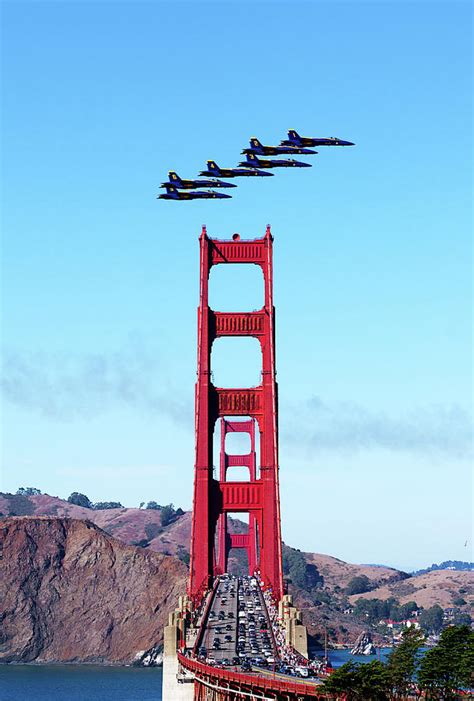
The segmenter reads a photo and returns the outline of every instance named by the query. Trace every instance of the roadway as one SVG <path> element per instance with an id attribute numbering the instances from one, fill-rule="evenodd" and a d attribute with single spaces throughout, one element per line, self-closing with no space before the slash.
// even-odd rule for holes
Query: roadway
<path id="1" fill-rule="evenodd" d="M 261 591 L 255 578 L 224 576 L 220 576 L 205 625 L 205 630 L 198 653 L 201 658 L 206 658 L 209 663 L 225 664 L 223 666 L 236 666 L 245 661 L 251 664 L 273 665 L 279 660 L 265 602 Z"/>

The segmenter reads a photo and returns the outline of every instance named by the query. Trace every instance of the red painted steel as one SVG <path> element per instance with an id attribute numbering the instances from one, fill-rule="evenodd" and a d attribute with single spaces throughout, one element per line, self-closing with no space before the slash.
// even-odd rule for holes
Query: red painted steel
<path id="1" fill-rule="evenodd" d="M 256 547 L 250 546 L 252 566 L 258 567 L 265 585 L 271 588 L 277 602 L 283 594 L 278 470 L 278 430 L 277 385 L 275 377 L 275 345 L 272 254 L 273 239 L 268 226 L 264 238 L 248 241 L 241 240 L 238 234 L 225 241 L 209 239 L 204 226 L 200 238 L 200 299 L 198 313 L 198 349 L 195 415 L 196 451 L 190 572 L 188 591 L 193 600 L 199 600 L 206 589 L 210 587 L 213 575 L 226 565 L 224 551 L 218 549 L 217 560 L 214 553 L 214 543 L 219 523 L 219 536 L 226 532 L 225 515 L 230 512 L 249 512 L 249 537 L 254 539 Z M 213 433 L 218 417 L 246 416 L 257 422 L 260 434 L 260 476 L 252 478 L 252 473 L 248 482 L 226 482 L 225 475 L 219 474 L 219 480 L 213 479 Z M 227 263 L 255 264 L 262 268 L 265 292 L 263 309 L 250 313 L 215 312 L 209 308 L 208 299 L 209 272 L 212 266 Z M 262 384 L 255 388 L 215 388 L 211 380 L 211 350 L 213 341 L 219 336 L 238 336 L 258 337 L 262 352 Z M 225 470 L 237 456 L 227 456 Z M 238 422 L 231 421 L 226 424 L 232 426 Z"/>
<path id="2" fill-rule="evenodd" d="M 248 471 L 248 479 L 251 483 L 256 481 L 255 421 L 251 419 L 244 421 L 231 421 L 221 418 L 220 422 L 221 426 L 220 467 L 219 475 L 220 485 L 227 481 L 227 468 L 232 467 L 245 467 Z M 218 527 L 217 563 L 213 574 L 220 574 L 228 570 L 228 559 L 230 548 L 237 548 L 245 549 L 247 553 L 249 572 L 253 574 L 258 565 L 258 553 L 256 539 L 257 532 L 256 519 L 254 513 L 250 511 L 248 533 L 239 537 L 228 533 L 228 527 L 227 512 L 232 509 L 227 508 L 225 496 L 221 494 L 218 498 L 222 499 L 222 512 L 219 516 Z M 228 454 L 225 448 L 226 436 L 232 433 L 247 433 L 250 438 L 250 453 L 241 455 Z"/>
<path id="3" fill-rule="evenodd" d="M 223 682 L 233 683 L 242 688 L 251 689 L 255 694 L 264 693 L 271 693 L 284 694 L 288 699 L 294 698 L 310 697 L 323 700 L 330 697 L 321 692 L 320 687 L 316 684 L 301 682 L 294 680 L 284 680 L 280 678 L 239 672 L 215 667 L 178 653 L 178 659 L 180 664 L 195 675 L 196 682 L 202 681 L 213 682 L 220 687 Z M 237 690 L 229 688 L 231 692 Z"/>

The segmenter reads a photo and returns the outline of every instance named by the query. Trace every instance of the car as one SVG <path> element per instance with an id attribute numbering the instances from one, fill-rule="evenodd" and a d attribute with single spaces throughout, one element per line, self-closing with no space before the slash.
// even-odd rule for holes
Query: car
<path id="1" fill-rule="evenodd" d="M 231 642 L 233 638 L 232 637 L 231 635 L 225 635 L 225 639 L 227 642 Z"/>
<path id="2" fill-rule="evenodd" d="M 268 656 L 266 661 L 270 664 L 274 664 L 275 662 L 275 658 L 272 656 Z"/>
<path id="3" fill-rule="evenodd" d="M 251 671 L 251 665 L 247 660 L 243 660 L 241 664 L 241 669 L 244 671 Z"/>
<path id="4" fill-rule="evenodd" d="M 299 666 L 298 665 L 295 669 L 296 676 L 307 678 L 309 675 L 307 667 Z"/>
<path id="5" fill-rule="evenodd" d="M 230 666 L 231 664 L 230 660 L 227 658 L 223 658 L 221 661 L 222 666 Z"/>
<path id="6" fill-rule="evenodd" d="M 216 615 L 214 611 L 211 611 L 209 614 L 209 618 L 212 619 L 216 617 Z"/>
<path id="7" fill-rule="evenodd" d="M 231 610 L 229 613 L 228 611 L 227 617 L 231 619 L 235 618 L 234 617 L 234 614 Z"/>

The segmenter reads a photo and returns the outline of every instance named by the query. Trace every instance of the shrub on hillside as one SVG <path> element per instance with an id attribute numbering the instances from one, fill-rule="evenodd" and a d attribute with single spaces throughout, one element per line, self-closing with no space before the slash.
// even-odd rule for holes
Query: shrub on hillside
<path id="1" fill-rule="evenodd" d="M 93 508 L 93 504 L 85 494 L 74 492 L 68 497 L 67 501 L 72 504 L 86 508 L 91 509 Z"/>
<path id="2" fill-rule="evenodd" d="M 369 591 L 373 588 L 370 579 L 365 575 L 360 575 L 352 578 L 347 585 L 344 592 L 348 595 L 361 594 Z"/>
<path id="3" fill-rule="evenodd" d="M 95 510 L 104 510 L 120 508 L 124 508 L 122 504 L 119 502 L 114 502 L 110 501 L 112 502 L 100 502 L 94 503 L 93 508 Z"/>

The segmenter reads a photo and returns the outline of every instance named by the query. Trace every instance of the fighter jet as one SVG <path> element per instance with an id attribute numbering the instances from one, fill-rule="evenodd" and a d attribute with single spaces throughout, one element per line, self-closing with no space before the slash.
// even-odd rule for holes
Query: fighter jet
<path id="1" fill-rule="evenodd" d="M 257 168 L 293 167 L 311 167 L 311 164 L 291 159 L 280 159 L 270 160 L 258 158 L 254 153 L 246 153 L 246 161 L 240 162 L 238 166 L 243 166 Z"/>
<path id="2" fill-rule="evenodd" d="M 294 130 L 288 130 L 288 139 L 280 141 L 282 145 L 301 147 L 332 146 L 351 146 L 355 144 L 352 142 L 342 140 L 336 137 L 324 137 L 318 138 L 306 137 L 302 137 Z"/>
<path id="3" fill-rule="evenodd" d="M 267 176 L 274 175 L 271 173 L 263 172 L 251 167 L 250 163 L 245 163 L 246 169 L 236 168 L 220 168 L 215 161 L 209 160 L 207 162 L 207 170 L 201 171 L 198 176 L 207 176 L 211 175 L 217 177 L 224 177 L 228 178 L 244 176 Z"/>
<path id="4" fill-rule="evenodd" d="M 224 198 L 231 198 L 230 195 L 215 192 L 211 190 L 207 191 L 194 191 L 190 192 L 184 191 L 180 191 L 174 186 L 170 184 L 167 187 L 165 183 L 166 189 L 166 194 L 160 194 L 157 199 L 180 200 L 207 199 Z"/>
<path id="5" fill-rule="evenodd" d="M 306 154 L 308 155 L 317 153 L 317 151 L 295 146 L 284 145 L 276 146 L 265 146 L 255 137 L 250 138 L 250 148 L 246 148 L 240 153 L 245 154 L 252 153 L 256 155 L 268 155 L 293 154 Z"/>
<path id="6" fill-rule="evenodd" d="M 230 188 L 237 187 L 237 185 L 219 180 L 215 179 L 207 180 L 184 180 L 178 176 L 176 172 L 172 171 L 169 171 L 169 183 L 161 183 L 161 187 L 166 187 L 171 184 L 172 185 L 179 189 L 192 189 L 201 187 L 208 188 Z"/>

